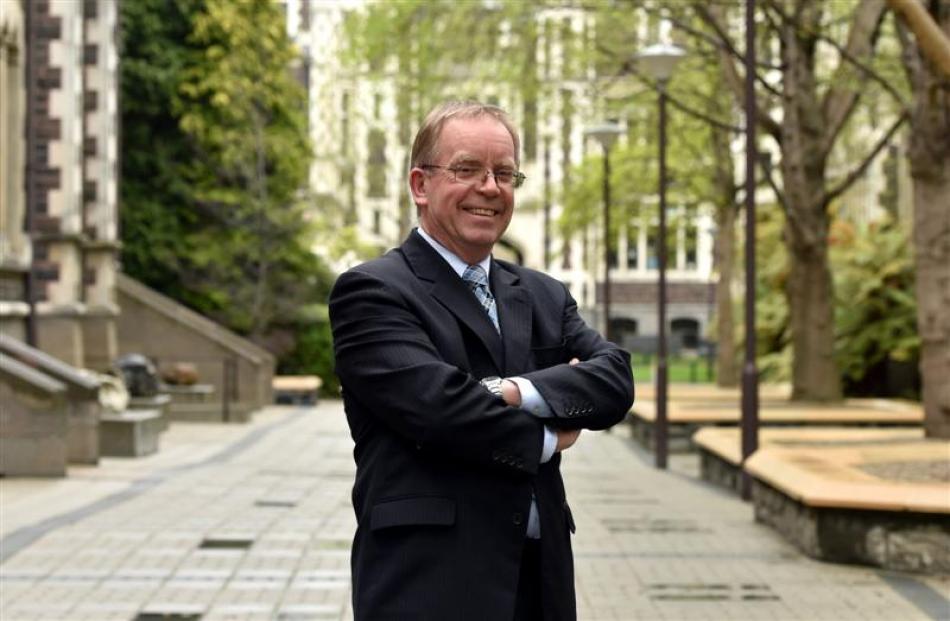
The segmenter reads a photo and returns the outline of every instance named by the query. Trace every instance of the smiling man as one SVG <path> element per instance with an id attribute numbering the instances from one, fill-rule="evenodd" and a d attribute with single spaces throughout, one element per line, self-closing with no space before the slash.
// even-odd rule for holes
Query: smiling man
<path id="1" fill-rule="evenodd" d="M 330 296 L 335 356 L 358 469 L 352 497 L 358 525 L 351 552 L 355 619 L 558 621 L 576 618 L 570 535 L 575 529 L 559 469 L 562 452 L 572 447 L 582 429 L 604 429 L 622 420 L 634 400 L 629 355 L 585 325 L 565 285 L 543 274 L 492 258 L 491 252 L 512 219 L 516 192 L 525 179 L 518 167 L 518 133 L 503 109 L 474 102 L 447 102 L 429 113 L 412 146 L 409 182 L 420 224 L 399 248 L 341 275 Z"/>

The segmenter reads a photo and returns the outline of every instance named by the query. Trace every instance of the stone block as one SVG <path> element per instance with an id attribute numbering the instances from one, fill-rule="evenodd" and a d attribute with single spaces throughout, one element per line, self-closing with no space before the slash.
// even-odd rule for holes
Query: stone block
<path id="1" fill-rule="evenodd" d="M 28 375 L 17 377 L 10 374 L 9 367 L 17 365 L 16 361 L 4 359 L 0 382 L 0 402 L 4 406 L 0 410 L 0 476 L 62 476 L 66 475 L 67 451 L 67 412 L 64 397 L 65 387 L 51 380 L 32 383 Z M 34 374 L 41 375 L 30 369 Z"/>
<path id="2" fill-rule="evenodd" d="M 105 414 L 101 417 L 99 427 L 99 435 L 100 451 L 103 456 L 124 457 L 136 457 L 149 455 L 157 452 L 159 445 L 159 439 L 162 428 L 161 413 L 157 410 L 129 410 L 116 414 Z"/>
<path id="3" fill-rule="evenodd" d="M 70 463 L 91 464 L 97 464 L 99 459 L 99 435 L 98 430 L 101 407 L 97 401 L 85 400 L 81 401 L 70 401 L 69 408 L 67 441 L 68 445 L 68 458 Z"/>
<path id="4" fill-rule="evenodd" d="M 170 410 L 171 399 L 170 395 L 164 394 L 159 394 L 148 397 L 130 397 L 129 402 L 129 409 L 134 410 L 155 410 L 159 412 L 161 423 L 160 425 L 162 432 L 168 429 L 170 419 L 169 408 Z"/>
<path id="5" fill-rule="evenodd" d="M 755 519 L 774 528 L 806 554 L 814 558 L 835 562 L 871 565 L 890 570 L 938 574 L 950 573 L 950 522 L 945 514 L 850 509 L 831 507 L 812 507 L 803 504 L 759 480 L 755 480 L 752 489 Z"/>

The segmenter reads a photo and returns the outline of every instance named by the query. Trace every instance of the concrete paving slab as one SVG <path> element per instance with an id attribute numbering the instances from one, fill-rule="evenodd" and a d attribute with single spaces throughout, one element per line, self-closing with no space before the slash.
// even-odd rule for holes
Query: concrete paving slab
<path id="1" fill-rule="evenodd" d="M 18 488 L 9 507 L 18 527 L 1 530 L 3 547 L 13 543 L 0 565 L 0 616 L 6 621 L 40 618 L 71 619 L 132 619 L 137 612 L 187 608 L 206 619 L 350 619 L 349 544 L 355 525 L 349 497 L 353 474 L 352 445 L 339 402 L 327 400 L 312 409 L 270 408 L 243 426 L 173 423 L 149 465 L 105 462 L 94 475 L 84 475 L 90 486 L 70 485 L 68 503 L 42 502 L 65 488 L 0 485 L 4 522 L 8 511 L 6 489 Z M 836 619 L 936 620 L 950 590 L 947 580 L 899 574 L 897 579 L 867 568 L 823 564 L 806 558 L 769 529 L 754 523 L 750 505 L 698 481 L 696 456 L 673 456 L 669 472 L 654 471 L 651 456 L 634 446 L 625 429 L 608 434 L 587 432 L 564 457 L 565 479 L 579 531 L 574 539 L 579 615 L 584 621 L 649 619 Z M 201 548 L 202 541 L 224 535 L 252 536 L 254 542 L 246 548 Z M 200 429 L 200 443 L 184 431 Z M 64 595 L 55 605 L 46 605 L 56 592 Z M 198 456 L 180 447 L 201 447 Z M 111 481 L 108 492 L 97 482 Z"/>

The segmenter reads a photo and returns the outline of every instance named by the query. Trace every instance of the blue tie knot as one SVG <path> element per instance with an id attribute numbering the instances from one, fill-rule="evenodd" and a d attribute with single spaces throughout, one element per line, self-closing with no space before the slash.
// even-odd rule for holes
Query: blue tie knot
<path id="1" fill-rule="evenodd" d="M 479 265 L 469 265 L 461 277 L 472 286 L 481 286 L 487 288 L 488 280 L 485 270 Z"/>

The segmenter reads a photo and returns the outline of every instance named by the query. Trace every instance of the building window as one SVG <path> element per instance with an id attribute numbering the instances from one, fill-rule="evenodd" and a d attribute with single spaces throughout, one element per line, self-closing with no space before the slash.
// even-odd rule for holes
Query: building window
<path id="1" fill-rule="evenodd" d="M 639 227 L 632 225 L 627 228 L 627 265 L 628 269 L 633 270 L 639 269 Z"/>
<path id="2" fill-rule="evenodd" d="M 658 228 L 656 225 L 652 225 L 648 228 L 647 241 L 647 269 L 654 270 L 659 268 L 658 241 Z"/>
<path id="3" fill-rule="evenodd" d="M 684 350 L 696 350 L 699 345 L 699 333 L 700 329 L 699 322 L 694 319 L 688 318 L 674 318 L 670 325 L 671 341 L 671 348 L 675 353 Z"/>
<path id="4" fill-rule="evenodd" d="M 341 153 L 345 156 L 349 154 L 350 130 L 350 92 L 344 91 L 341 96 L 341 106 L 340 139 Z"/>
<path id="5" fill-rule="evenodd" d="M 685 264 L 684 268 L 688 270 L 695 270 L 697 267 L 697 257 L 698 231 L 694 221 L 686 224 L 684 245 L 685 255 Z"/>
<path id="6" fill-rule="evenodd" d="M 565 89 L 561 89 L 561 121 L 562 119 L 561 131 L 562 167 L 561 165 L 563 186 L 566 193 L 570 185 L 570 171 L 572 167 L 571 155 L 572 150 L 573 117 L 575 112 L 572 91 Z"/>
<path id="7" fill-rule="evenodd" d="M 386 196 L 386 140 L 384 132 L 379 129 L 371 129 L 368 134 L 368 149 L 367 172 L 368 179 L 367 196 L 374 198 L 381 198 Z"/>

